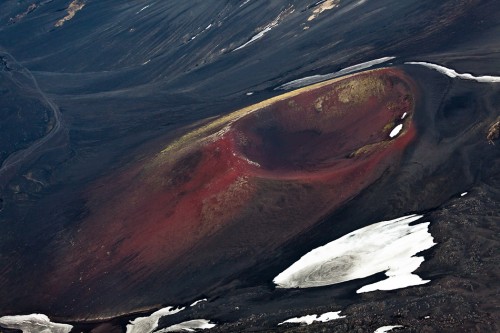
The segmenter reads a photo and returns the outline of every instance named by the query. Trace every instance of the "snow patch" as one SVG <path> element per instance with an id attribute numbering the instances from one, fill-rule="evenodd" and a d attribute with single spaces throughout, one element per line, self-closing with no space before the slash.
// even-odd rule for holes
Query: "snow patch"
<path id="1" fill-rule="evenodd" d="M 401 131 L 403 127 L 403 124 L 400 124 L 398 125 L 391 131 L 389 135 L 391 137 L 389 138 L 393 138 L 398 135 Z"/>
<path id="2" fill-rule="evenodd" d="M 210 329 L 216 326 L 216 324 L 212 323 L 208 320 L 202 319 L 195 319 L 170 326 L 164 329 L 159 330 L 154 333 L 176 332 L 195 332 L 195 330 L 201 330 Z"/>
<path id="3" fill-rule="evenodd" d="M 337 311 L 335 312 L 328 312 L 323 314 L 319 316 L 314 314 L 315 315 L 308 315 L 301 317 L 292 318 L 278 324 L 278 326 L 287 323 L 293 323 L 310 325 L 314 322 L 326 322 L 343 318 L 347 317 L 345 316 L 340 316 L 341 311 Z"/>
<path id="4" fill-rule="evenodd" d="M 397 328 L 403 328 L 403 326 L 401 325 L 395 325 L 391 326 L 385 326 L 381 327 L 374 331 L 374 333 L 384 333 L 389 332 L 394 329 Z"/>
<path id="5" fill-rule="evenodd" d="M 422 280 L 418 275 L 412 274 L 425 259 L 414 255 L 435 245 L 432 235 L 428 231 L 429 222 L 412 225 L 409 224 L 421 219 L 423 215 L 409 215 L 392 220 L 379 222 L 357 230 L 327 244 L 309 252 L 288 268 L 277 276 L 273 281 L 279 288 L 307 288 L 325 286 L 367 277 L 385 271 L 386 279 L 363 287 L 356 292 L 360 293 L 378 290 L 390 290 L 428 283 L 430 280 Z"/>
<path id="6" fill-rule="evenodd" d="M 12 329 L 22 330 L 23 333 L 69 333 L 72 329 L 72 325 L 66 324 L 55 323 L 51 322 L 47 316 L 43 314 L 29 314 L 31 315 L 26 315 L 8 316 L 0 317 L 0 325 L 5 328 Z"/>
<path id="7" fill-rule="evenodd" d="M 344 68 L 336 72 L 331 73 L 322 75 L 315 75 L 294 80 L 280 86 L 275 90 L 286 90 L 298 88 L 330 79 L 351 73 L 357 71 L 372 67 L 376 65 L 384 63 L 391 60 L 396 57 L 385 57 L 365 62 L 355 65 Z"/>
<path id="8" fill-rule="evenodd" d="M 163 308 L 153 313 L 147 317 L 139 317 L 130 322 L 127 326 L 126 333 L 150 333 L 154 331 L 158 326 L 159 319 L 164 316 L 167 316 L 175 314 L 185 309 L 184 307 L 180 308 L 176 308 L 169 306 L 170 307 Z"/>
<path id="9" fill-rule="evenodd" d="M 469 73 L 459 73 L 452 69 L 439 65 L 431 63 L 423 62 L 406 62 L 405 64 L 415 65 L 419 65 L 436 70 L 437 71 L 452 78 L 457 78 L 467 80 L 473 80 L 479 82 L 489 82 L 500 83 L 500 76 L 475 76 Z"/>

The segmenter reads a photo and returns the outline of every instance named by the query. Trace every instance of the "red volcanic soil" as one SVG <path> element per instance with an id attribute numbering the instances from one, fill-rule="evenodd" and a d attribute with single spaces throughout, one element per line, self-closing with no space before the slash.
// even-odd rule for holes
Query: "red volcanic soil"
<path id="1" fill-rule="evenodd" d="M 396 164 L 415 134 L 413 119 L 415 91 L 412 81 L 401 71 L 394 69 L 381 69 L 321 83 L 294 91 L 236 112 L 184 136 L 146 163 L 132 168 L 124 174 L 111 177 L 91 191 L 88 203 L 90 214 L 80 225 L 58 257 L 55 269 L 48 279 L 44 301 L 60 310 L 70 294 L 77 299 L 61 315 L 79 317 L 134 311 L 141 307 L 154 306 L 151 300 L 137 298 L 135 303 L 129 299 L 137 290 L 165 285 L 189 287 L 189 282 L 179 280 L 175 272 L 202 272 L 210 269 L 210 264 L 220 264 L 225 260 L 256 256 L 271 251 L 310 227 L 378 179 L 388 167 Z M 97 298 L 101 300 L 84 314 L 78 312 L 85 308 L 84 303 Z M 391 139 L 390 132 L 399 124 L 403 125 L 402 131 Z M 170 302 L 159 294 L 157 302 Z"/>

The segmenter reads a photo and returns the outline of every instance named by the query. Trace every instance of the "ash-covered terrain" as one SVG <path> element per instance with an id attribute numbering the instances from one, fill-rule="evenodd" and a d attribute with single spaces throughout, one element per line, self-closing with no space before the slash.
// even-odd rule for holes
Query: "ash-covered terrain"
<path id="1" fill-rule="evenodd" d="M 267 1 L 261 0 L 219 1 L 11 0 L 0 3 L 0 332 L 112 332 L 140 333 L 200 331 L 219 332 L 498 332 L 500 320 L 498 307 L 500 190 L 500 6 L 493 0 L 400 1 L 386 0 Z"/>

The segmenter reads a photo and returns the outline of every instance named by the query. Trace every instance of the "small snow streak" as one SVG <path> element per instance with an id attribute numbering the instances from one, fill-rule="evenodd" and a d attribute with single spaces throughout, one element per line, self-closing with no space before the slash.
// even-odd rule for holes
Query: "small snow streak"
<path id="1" fill-rule="evenodd" d="M 300 317 L 292 318 L 278 324 L 278 326 L 281 325 L 288 323 L 303 324 L 311 325 L 314 322 L 326 322 L 339 319 L 345 318 L 347 316 L 340 316 L 341 311 L 338 311 L 334 312 L 328 312 L 323 314 L 319 316 L 314 314 L 315 315 L 308 315 Z"/>
<path id="2" fill-rule="evenodd" d="M 347 67 L 343 69 L 336 73 L 338 73 L 345 74 L 364 69 L 395 59 L 395 57 L 394 56 L 390 56 L 388 57 L 384 57 L 365 62 L 355 65 Z"/>
<path id="3" fill-rule="evenodd" d="M 167 328 L 156 331 L 156 333 L 177 332 L 193 332 L 196 330 L 203 330 L 210 329 L 216 326 L 217 325 L 213 323 L 208 320 L 204 319 L 196 319 L 194 320 L 186 321 L 184 322 L 167 327 Z"/>
<path id="4" fill-rule="evenodd" d="M 286 90 L 298 88 L 311 84 L 317 83 L 323 81 L 337 77 L 361 70 L 369 68 L 376 65 L 384 63 L 391 60 L 396 57 L 384 57 L 382 58 L 376 59 L 358 64 L 344 68 L 336 72 L 331 73 L 323 75 L 315 75 L 291 81 L 280 86 L 275 90 Z"/>
<path id="5" fill-rule="evenodd" d="M 244 48 L 258 40 L 262 38 L 266 34 L 278 25 L 283 18 L 285 16 L 294 11 L 292 6 L 283 11 L 270 23 L 263 28 L 260 32 L 255 35 L 247 42 L 233 50 L 233 52 Z"/>
<path id="6" fill-rule="evenodd" d="M 135 13 L 137 14 L 141 13 L 143 11 L 151 6 L 152 5 L 147 5 L 145 6 Z"/>
<path id="7" fill-rule="evenodd" d="M 242 7 L 247 4 L 250 0 L 246 0 L 239 6 Z"/>
<path id="8" fill-rule="evenodd" d="M 439 65 L 431 63 L 423 62 L 407 62 L 404 64 L 416 65 L 420 65 L 437 71 L 452 78 L 457 78 L 467 80 L 472 80 L 483 83 L 491 82 L 492 83 L 500 83 L 500 76 L 475 76 L 469 73 L 459 73 L 452 69 Z"/>
<path id="9" fill-rule="evenodd" d="M 172 315 L 182 311 L 185 308 L 176 308 L 169 306 L 170 307 L 163 308 L 153 313 L 147 317 L 139 317 L 131 321 L 127 326 L 126 333 L 150 333 L 156 330 L 159 321 L 161 317 L 166 316 Z"/>
<path id="10" fill-rule="evenodd" d="M 200 303 L 208 301 L 205 297 L 204 299 L 201 299 L 194 302 L 190 305 L 191 307 L 195 306 Z"/>
<path id="11" fill-rule="evenodd" d="M 391 137 L 389 138 L 393 138 L 398 135 L 401 131 L 403 127 L 403 124 L 400 124 L 398 125 L 391 131 L 389 135 Z"/>
<path id="12" fill-rule="evenodd" d="M 266 26 L 262 31 L 255 35 L 247 42 L 234 50 L 235 51 L 242 49 L 260 39 L 268 32 L 272 30 L 272 28 L 276 26 L 278 24 L 276 23 L 271 23 L 271 24 Z"/>
<path id="13" fill-rule="evenodd" d="M 377 329 L 374 333 L 384 333 L 389 332 L 396 328 L 403 328 L 403 326 L 401 325 L 395 325 L 391 326 L 384 326 Z"/>

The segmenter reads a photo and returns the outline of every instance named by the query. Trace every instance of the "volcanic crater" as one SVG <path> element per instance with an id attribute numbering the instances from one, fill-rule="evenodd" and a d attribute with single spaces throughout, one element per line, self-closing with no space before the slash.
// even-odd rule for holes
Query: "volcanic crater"
<path id="1" fill-rule="evenodd" d="M 416 135 L 413 116 L 418 88 L 400 68 L 383 68 L 319 83 L 281 95 L 232 113 L 186 134 L 153 157 L 103 181 L 104 187 L 98 181 L 89 192 L 88 208 L 90 213 L 73 233 L 71 247 L 61 252 L 47 281 L 51 299 L 43 298 L 55 313 L 64 305 L 63 315 L 68 315 L 99 295 L 100 302 L 94 313 L 116 315 L 113 309 L 117 296 L 107 286 L 113 285 L 129 303 L 122 310 L 131 312 L 149 307 L 171 297 L 190 297 L 219 283 L 222 276 L 246 269 L 254 260 L 265 259 L 287 242 L 309 228 L 378 179 L 392 165 L 400 160 L 405 149 Z M 68 311 L 68 304 L 59 304 L 61 291 L 66 295 L 77 295 L 81 302 Z M 188 276 L 203 274 L 207 277 L 193 286 Z M 147 301 L 135 294 L 141 289 L 141 295 L 153 294 Z M 223 265 L 221 269 L 211 270 L 214 265 Z M 61 280 L 69 289 L 61 290 Z M 138 281 L 149 281 L 147 285 L 138 285 Z M 243 258 L 254 258 L 249 262 Z"/>

